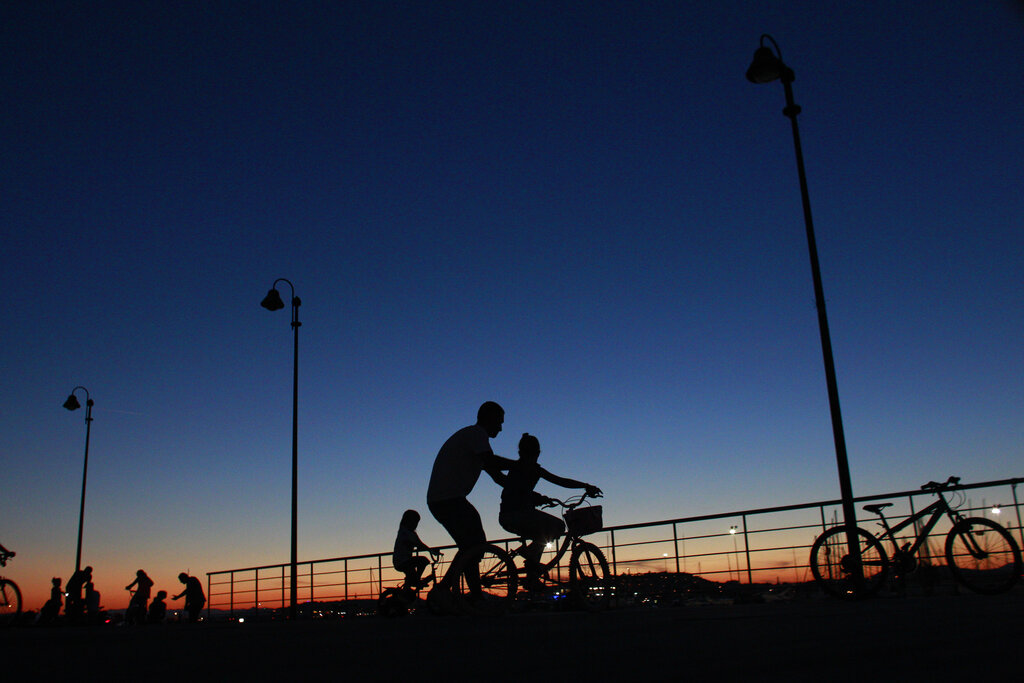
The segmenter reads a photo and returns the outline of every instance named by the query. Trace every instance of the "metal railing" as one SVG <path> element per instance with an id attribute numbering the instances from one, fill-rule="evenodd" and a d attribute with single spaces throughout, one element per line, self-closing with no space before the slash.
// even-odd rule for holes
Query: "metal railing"
<path id="1" fill-rule="evenodd" d="M 716 582 L 763 583 L 801 583 L 810 580 L 808 553 L 815 538 L 826 529 L 839 523 L 841 500 L 830 500 L 792 505 L 722 513 L 607 527 L 587 539 L 603 549 L 614 575 L 657 572 L 689 574 Z M 299 602 L 311 609 L 329 609 L 325 605 L 374 600 L 386 585 L 399 583 L 404 577 L 391 567 L 391 552 L 378 553 L 299 562 Z M 208 616 L 215 610 L 235 615 L 270 613 L 288 606 L 288 563 L 209 572 L 207 576 Z M 964 492 L 959 511 L 966 516 L 997 517 L 1024 548 L 1024 530 L 1017 488 L 1024 477 L 956 486 L 949 490 Z M 922 507 L 914 504 L 920 497 L 933 498 L 931 491 L 911 490 L 855 498 L 857 504 L 884 499 L 896 503 L 890 517 L 907 517 Z M 455 552 L 454 546 L 443 546 L 447 558 L 437 569 L 442 573 Z M 519 544 L 517 537 L 490 541 L 508 548 Z M 940 539 L 947 529 L 939 527 L 932 531 L 931 539 Z M 973 491 L 985 494 L 980 505 L 969 497 Z M 562 561 L 555 578 L 566 571 L 568 552 Z M 921 552 L 933 553 L 926 545 Z"/>

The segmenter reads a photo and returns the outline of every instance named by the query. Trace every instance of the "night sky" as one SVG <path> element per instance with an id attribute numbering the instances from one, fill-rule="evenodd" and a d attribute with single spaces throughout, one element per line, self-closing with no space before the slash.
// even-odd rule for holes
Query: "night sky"
<path id="1" fill-rule="evenodd" d="M 0 8 L 0 218 L 4 283 L 0 449 L 5 475 L 0 541 L 19 555 L 3 572 L 19 581 L 30 609 L 41 606 L 51 578 L 73 570 L 85 435 L 84 414 L 60 408 L 73 386 L 85 385 L 94 401 L 83 553 L 108 607 L 123 606 L 136 568 L 146 569 L 161 589 L 178 592 L 177 575 L 289 560 L 292 340 L 287 310 L 270 313 L 258 305 L 277 277 L 291 280 L 300 299 L 299 422 L 299 560 L 389 550 L 403 509 L 424 512 L 420 533 L 429 544 L 450 542 L 425 509 L 426 482 L 439 445 L 490 399 L 506 407 L 505 431 L 492 442 L 495 452 L 513 457 L 522 432 L 538 435 L 547 468 L 603 487 L 606 524 L 623 524 L 839 497 L 838 478 L 791 131 L 780 83 L 753 85 L 743 77 L 762 33 L 772 34 L 792 69 L 855 494 L 904 490 L 954 473 L 969 482 L 1020 476 L 1024 441 L 1024 191 L 1024 7 L 1012 2 L 546 2 L 21 2 Z M 471 497 L 497 537 L 497 486 L 483 478 Z"/>

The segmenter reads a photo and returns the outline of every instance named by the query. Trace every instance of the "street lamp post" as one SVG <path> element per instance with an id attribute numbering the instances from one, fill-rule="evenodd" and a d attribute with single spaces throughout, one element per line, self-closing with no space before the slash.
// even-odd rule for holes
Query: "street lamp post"
<path id="1" fill-rule="evenodd" d="M 764 83 L 781 79 L 784 89 L 786 105 L 782 112 L 791 122 L 809 251 L 827 386 L 845 526 L 852 572 L 855 586 L 859 587 L 862 577 L 859 543 L 857 539 L 856 518 L 836 377 L 819 264 L 813 227 L 807 182 L 797 121 L 801 108 L 795 104 L 792 88 L 795 73 L 782 60 L 778 45 L 770 35 L 764 34 L 746 73 L 747 79 L 754 83 Z M 766 45 L 766 41 L 771 43 L 775 51 Z"/>
<path id="2" fill-rule="evenodd" d="M 284 308 L 284 304 L 276 287 L 279 282 L 286 282 L 292 291 L 291 306 L 292 316 L 291 323 L 294 333 L 293 390 L 292 453 L 291 501 L 290 596 L 289 617 L 294 620 L 297 616 L 297 449 L 298 373 L 298 335 L 300 324 L 298 317 L 298 312 L 301 301 L 295 294 L 294 287 L 290 281 L 279 277 L 275 282 L 260 305 L 271 312 Z"/>
<path id="3" fill-rule="evenodd" d="M 88 390 L 82 386 L 75 386 L 62 406 L 71 412 L 81 407 L 74 392 L 80 389 L 84 391 L 86 396 L 86 411 L 85 415 L 86 433 L 80 507 L 75 566 L 75 572 L 79 571 L 81 567 L 82 541 L 83 535 L 84 509 L 87 479 L 90 431 L 92 419 L 91 412 L 94 402 L 89 396 Z"/>

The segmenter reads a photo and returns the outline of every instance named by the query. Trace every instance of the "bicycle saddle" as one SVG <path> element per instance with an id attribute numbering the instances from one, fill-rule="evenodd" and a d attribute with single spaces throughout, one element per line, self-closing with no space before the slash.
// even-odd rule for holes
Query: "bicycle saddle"
<path id="1" fill-rule="evenodd" d="M 892 505 L 892 503 L 879 503 L 881 504 L 866 505 L 863 509 L 869 512 L 880 515 L 883 509 Z"/>

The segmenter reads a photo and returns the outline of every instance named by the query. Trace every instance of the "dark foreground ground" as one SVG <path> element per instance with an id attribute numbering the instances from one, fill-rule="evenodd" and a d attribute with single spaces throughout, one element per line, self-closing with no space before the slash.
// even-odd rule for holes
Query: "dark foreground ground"
<path id="1" fill-rule="evenodd" d="M 1005 596 L 948 595 L 924 598 L 880 598 L 854 604 L 824 598 L 780 603 L 614 610 L 598 615 L 579 613 L 523 613 L 494 618 L 412 616 L 391 620 L 369 617 L 333 621 L 181 624 L 136 628 L 10 628 L 0 633 L 8 680 L 20 680 L 26 674 L 35 680 L 294 680 L 525 680 L 636 681 L 683 680 L 708 676 L 717 681 L 750 680 L 890 681 L 901 680 L 1024 680 L 1021 653 L 1024 648 L 1024 590 Z"/>

